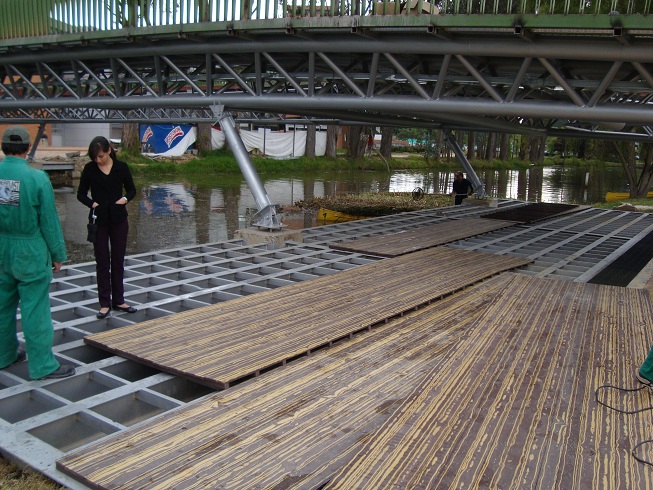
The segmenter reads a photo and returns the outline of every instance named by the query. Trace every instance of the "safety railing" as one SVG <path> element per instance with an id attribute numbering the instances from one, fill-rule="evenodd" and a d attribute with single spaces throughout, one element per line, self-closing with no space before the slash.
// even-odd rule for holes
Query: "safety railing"
<path id="1" fill-rule="evenodd" d="M 652 0 L 427 0 L 172 0 L 0 0 L 0 39 L 116 30 L 130 28 L 149 28 L 161 26 L 181 26 L 191 24 L 292 18 L 415 14 L 422 15 L 447 15 L 466 14 L 489 15 L 641 15 L 646 16 L 652 13 Z"/>

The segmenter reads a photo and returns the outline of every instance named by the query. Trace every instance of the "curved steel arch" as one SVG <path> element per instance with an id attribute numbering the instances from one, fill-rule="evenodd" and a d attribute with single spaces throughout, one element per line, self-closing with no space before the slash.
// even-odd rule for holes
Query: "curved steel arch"
<path id="1" fill-rule="evenodd" d="M 653 30 L 626 34 L 622 31 L 573 29 L 545 30 L 527 35 L 521 29 L 459 29 L 445 34 L 434 29 L 344 29 L 337 27 L 308 30 L 252 30 L 235 37 L 223 31 L 191 38 L 145 37 L 118 43 L 112 38 L 90 44 L 82 38 L 64 45 L 53 43 L 37 48 L 16 48 L 2 55 L 0 66 L 0 119 L 9 122 L 141 121 L 146 122 L 213 121 L 211 107 L 217 104 L 264 124 L 282 121 L 285 114 L 302 115 L 306 118 L 398 126 L 417 126 L 535 134 L 568 134 L 575 137 L 603 136 L 650 141 L 653 123 Z"/>

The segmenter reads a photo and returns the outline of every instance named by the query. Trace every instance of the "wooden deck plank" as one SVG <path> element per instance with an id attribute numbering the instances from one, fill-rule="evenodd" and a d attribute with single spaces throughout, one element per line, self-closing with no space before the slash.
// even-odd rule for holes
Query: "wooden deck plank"
<path id="1" fill-rule="evenodd" d="M 225 388 L 235 381 L 253 375 L 265 369 L 401 314 L 505 270 L 517 268 L 531 262 L 525 259 L 444 248 L 435 248 L 370 264 L 336 274 L 181 313 L 86 337 L 86 343 L 212 387 Z"/>
<path id="2" fill-rule="evenodd" d="M 332 244 L 331 248 L 370 254 L 387 257 L 394 257 L 479 235 L 503 228 L 516 225 L 515 221 L 489 220 L 483 220 L 479 218 L 463 218 L 455 220 L 450 220 L 431 225 L 391 234 L 376 235 L 355 240 L 348 240 Z"/>
<path id="3" fill-rule="evenodd" d="M 177 488 L 197 489 L 214 488 L 246 489 L 257 488 L 316 488 L 347 462 L 370 436 L 437 365 L 445 363 L 462 336 L 468 335 L 468 328 L 510 281 L 510 275 L 501 275 L 478 284 L 375 329 L 244 383 L 156 418 L 67 455 L 57 462 L 59 469 L 94 488 L 132 489 Z"/>
<path id="4" fill-rule="evenodd" d="M 448 364 L 437 366 L 360 451 L 325 488 L 332 489 L 371 488 L 652 488 L 653 471 L 633 458 L 629 451 L 639 442 L 653 438 L 651 412 L 625 416 L 595 403 L 595 389 L 605 384 L 635 388 L 634 371 L 642 361 L 651 342 L 652 302 L 645 291 L 516 276 L 500 297 L 470 328 L 475 335 L 460 343 Z M 649 390 L 613 396 L 631 399 L 630 404 L 642 408 L 652 405 Z"/>
<path id="5" fill-rule="evenodd" d="M 594 389 L 603 384 L 634 386 L 633 373 L 651 342 L 650 320 L 653 310 L 648 292 L 507 274 L 483 282 L 367 333 L 233 388 L 86 447 L 57 461 L 58 468 L 94 488 L 134 489 L 177 488 L 262 488 L 315 489 L 329 480 L 328 488 L 651 488 L 653 473 L 629 454 L 635 443 L 652 438 L 651 412 L 625 416 L 594 403 Z M 651 405 L 649 390 L 625 396 L 630 401 L 619 408 Z M 623 401 L 624 395 L 618 395 L 613 402 Z"/>

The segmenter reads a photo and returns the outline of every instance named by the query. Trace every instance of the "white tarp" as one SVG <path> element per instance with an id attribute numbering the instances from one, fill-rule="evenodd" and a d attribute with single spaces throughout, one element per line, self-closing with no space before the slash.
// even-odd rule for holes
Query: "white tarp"
<path id="1" fill-rule="evenodd" d="M 262 128 L 256 131 L 240 130 L 239 134 L 247 151 L 257 150 L 266 156 L 275 157 L 305 156 L 306 139 L 307 131 L 274 132 Z M 183 155 L 196 140 L 197 129 L 193 127 L 175 146 L 163 153 L 143 153 L 148 156 L 167 157 L 174 157 Z M 326 152 L 326 132 L 316 131 L 315 156 L 324 156 Z M 221 130 L 211 128 L 211 135 L 212 149 L 219 149 L 225 146 L 225 137 Z"/>
<path id="2" fill-rule="evenodd" d="M 271 132 L 270 130 L 260 129 L 256 131 L 240 130 L 239 134 L 247 151 L 257 150 L 266 156 L 275 157 L 302 156 L 305 154 L 306 140 L 306 131 Z M 326 152 L 326 132 L 317 131 L 316 134 L 316 144 L 315 152 L 316 156 L 323 156 Z M 225 137 L 221 130 L 212 128 L 212 148 L 217 149 L 222 148 L 225 144 Z"/>

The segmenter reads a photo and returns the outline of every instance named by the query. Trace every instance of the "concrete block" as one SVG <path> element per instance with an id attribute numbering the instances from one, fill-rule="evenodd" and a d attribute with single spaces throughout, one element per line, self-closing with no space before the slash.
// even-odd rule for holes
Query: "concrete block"
<path id="1" fill-rule="evenodd" d="M 498 199 L 494 198 L 478 199 L 471 197 L 464 200 L 462 204 L 470 206 L 480 206 L 494 208 L 498 208 Z"/>
<path id="2" fill-rule="evenodd" d="M 241 238 L 249 245 L 253 245 L 263 243 L 271 244 L 278 248 L 285 246 L 286 241 L 303 242 L 302 230 L 263 230 L 256 228 L 247 228 L 238 230 L 235 233 L 235 238 Z"/>

